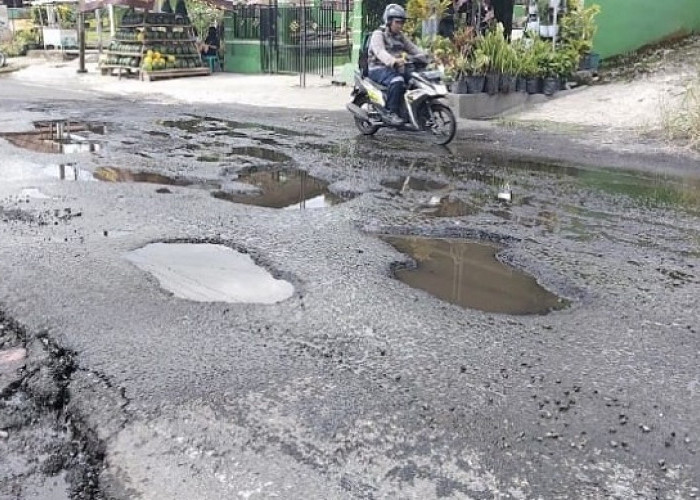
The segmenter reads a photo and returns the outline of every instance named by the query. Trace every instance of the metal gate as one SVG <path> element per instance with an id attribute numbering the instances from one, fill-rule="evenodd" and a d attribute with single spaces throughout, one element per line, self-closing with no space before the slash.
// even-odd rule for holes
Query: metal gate
<path id="1" fill-rule="evenodd" d="M 336 29 L 333 9 L 321 7 L 273 6 L 267 9 L 267 15 L 261 18 L 261 32 L 265 31 L 267 35 L 261 42 L 263 43 L 263 70 L 267 72 L 282 73 L 333 75 L 336 38 Z M 267 27 L 263 28 L 262 22 L 267 23 Z"/>
<path id="2" fill-rule="evenodd" d="M 234 39 L 243 39 L 250 40 L 254 37 L 259 39 L 260 46 L 261 68 L 264 73 L 280 73 L 333 75 L 335 58 L 343 53 L 347 53 L 349 60 L 349 34 L 342 38 L 335 34 L 339 32 L 336 19 L 343 15 L 331 6 L 304 7 L 300 6 L 271 4 L 273 5 L 237 6 L 232 9 L 230 33 Z"/>

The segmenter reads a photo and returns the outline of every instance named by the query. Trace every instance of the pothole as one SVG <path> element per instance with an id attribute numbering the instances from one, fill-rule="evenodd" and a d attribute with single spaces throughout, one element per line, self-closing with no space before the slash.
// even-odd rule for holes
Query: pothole
<path id="1" fill-rule="evenodd" d="M 416 237 L 405 237 L 385 236 L 381 238 L 401 252 L 411 256 L 418 263 L 415 269 L 403 268 L 395 270 L 396 277 L 408 285 L 425 291 L 443 300 L 463 307 L 487 312 L 519 315 L 534 314 L 544 314 L 566 307 L 566 302 L 540 286 L 534 278 L 496 260 L 497 247 L 463 240 Z"/>
<path id="2" fill-rule="evenodd" d="M 159 123 L 163 126 L 174 128 L 190 133 L 195 134 L 210 132 L 222 132 L 223 136 L 229 134 L 240 137 L 240 133 L 236 133 L 236 130 L 258 130 L 271 133 L 282 136 L 293 137 L 320 137 L 316 134 L 310 133 L 280 127 L 247 122 L 240 122 L 212 117 L 191 115 L 192 118 L 176 120 L 166 120 Z"/>
<path id="3" fill-rule="evenodd" d="M 164 289 L 169 291 L 179 298 L 200 302 L 217 302 L 273 304 L 287 299 L 293 295 L 294 289 L 292 284 L 284 280 L 274 278 L 267 270 L 256 264 L 250 256 L 222 245 L 207 243 L 154 243 L 128 253 L 125 257 L 139 268 L 153 275 Z"/>
<path id="4" fill-rule="evenodd" d="M 447 196 L 440 198 L 437 197 L 430 200 L 421 210 L 424 214 L 436 217 L 463 217 L 473 215 L 479 213 L 479 208 L 473 205 L 467 203 L 459 199 Z"/>
<path id="5" fill-rule="evenodd" d="M 103 124 L 84 122 L 73 122 L 69 120 L 56 120 L 54 121 L 42 121 L 34 122 L 35 130 L 28 132 L 10 132 L 0 134 L 4 138 L 14 145 L 21 148 L 42 153 L 67 154 L 90 152 L 96 152 L 100 150 L 100 145 L 98 141 L 89 139 L 88 134 L 104 134 L 107 130 Z"/>
<path id="6" fill-rule="evenodd" d="M 253 146 L 246 146 L 244 147 L 237 147 L 232 149 L 228 155 L 229 156 L 242 156 L 265 160 L 275 163 L 284 163 L 289 162 L 293 159 L 289 155 L 276 151 L 272 149 Z"/>
<path id="7" fill-rule="evenodd" d="M 435 181 L 409 176 L 395 180 L 386 180 L 381 183 L 383 186 L 401 192 L 408 190 L 423 191 L 433 191 L 447 188 L 447 184 Z"/>
<path id="8" fill-rule="evenodd" d="M 256 194 L 232 193 L 221 191 L 214 192 L 213 196 L 219 199 L 239 203 L 272 208 L 285 209 L 325 208 L 343 201 L 329 192 L 327 183 L 311 176 L 306 171 L 293 169 L 273 170 L 250 170 L 238 173 L 237 181 L 256 186 L 260 191 Z"/>
<path id="9" fill-rule="evenodd" d="M 182 186 L 196 186 L 204 188 L 209 188 L 218 189 L 220 185 L 216 182 L 198 181 L 189 179 L 177 178 L 151 172 L 135 171 L 113 167 L 98 167 L 93 174 L 94 178 L 104 182 L 147 183 L 163 185 Z"/>

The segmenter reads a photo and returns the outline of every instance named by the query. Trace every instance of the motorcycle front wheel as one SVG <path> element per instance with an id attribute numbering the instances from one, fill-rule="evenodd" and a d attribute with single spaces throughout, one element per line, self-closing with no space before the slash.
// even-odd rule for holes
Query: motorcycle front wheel
<path id="1" fill-rule="evenodd" d="M 452 110 L 447 106 L 439 102 L 428 102 L 423 109 L 421 124 L 423 129 L 430 134 L 432 142 L 437 145 L 446 145 L 452 141 L 456 133 L 456 119 Z"/>
<path id="2" fill-rule="evenodd" d="M 5 66 L 6 62 L 6 56 L 2 53 L 0 51 L 0 68 Z"/>
<path id="3" fill-rule="evenodd" d="M 369 122 L 361 119 L 355 116 L 354 119 L 356 126 L 361 133 L 369 136 L 374 135 L 378 131 L 380 127 Z M 362 109 L 368 114 L 372 113 L 374 110 L 373 105 L 366 94 L 361 94 L 356 96 L 353 103 Z"/>

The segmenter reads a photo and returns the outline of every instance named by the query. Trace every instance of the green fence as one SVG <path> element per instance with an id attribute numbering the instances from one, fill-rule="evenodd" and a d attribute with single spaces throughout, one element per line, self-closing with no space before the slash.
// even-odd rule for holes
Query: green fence
<path id="1" fill-rule="evenodd" d="M 633 51 L 647 45 L 672 37 L 700 31 L 700 0 L 585 0 L 586 5 L 597 4 L 601 7 L 601 12 L 597 18 L 598 31 L 594 40 L 594 50 L 604 58 Z"/>

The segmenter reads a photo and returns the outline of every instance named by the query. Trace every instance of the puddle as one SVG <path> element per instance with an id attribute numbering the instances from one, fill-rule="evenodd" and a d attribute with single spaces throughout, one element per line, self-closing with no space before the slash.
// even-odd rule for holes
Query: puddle
<path id="1" fill-rule="evenodd" d="M 528 314 L 544 314 L 564 307 L 566 303 L 540 286 L 533 277 L 507 266 L 496 259 L 497 247 L 454 239 L 437 239 L 417 237 L 396 237 L 386 236 L 381 238 L 404 254 L 410 255 L 417 263 L 417 269 L 400 269 L 396 271 L 396 277 L 403 282 L 415 288 L 421 289 L 443 300 L 463 307 L 487 312 L 523 315 Z"/>
<path id="2" fill-rule="evenodd" d="M 128 253 L 126 258 L 141 269 L 150 273 L 158 280 L 161 286 L 179 298 L 200 302 L 221 302 L 273 304 L 287 299 L 294 294 L 294 286 L 287 281 L 275 279 L 268 271 L 256 264 L 250 256 L 222 245 L 178 243 L 154 243 Z"/>
<path id="3" fill-rule="evenodd" d="M 438 200 L 431 200 L 422 211 L 428 215 L 436 217 L 461 217 L 473 215 L 479 212 L 478 208 L 463 201 L 455 198 L 445 197 Z"/>
<path id="4" fill-rule="evenodd" d="M 285 209 L 325 208 L 338 203 L 342 200 L 328 191 L 326 183 L 309 175 L 305 171 L 289 169 L 291 170 L 270 170 L 250 171 L 239 173 L 237 181 L 253 185 L 260 189 L 259 194 L 230 193 L 222 191 L 213 192 L 213 196 L 219 199 L 245 204 L 272 208 Z"/>
<path id="5" fill-rule="evenodd" d="M 384 181 L 380 184 L 385 187 L 402 192 L 408 189 L 418 191 L 433 191 L 443 189 L 447 187 L 447 184 L 430 180 L 409 176 L 396 180 Z"/>
<path id="6" fill-rule="evenodd" d="M 273 133 L 278 135 L 290 137 L 321 137 L 317 134 L 303 132 L 276 126 L 265 125 L 247 122 L 240 122 L 205 116 L 190 115 L 192 118 L 177 120 L 166 120 L 159 123 L 163 126 L 174 128 L 190 133 L 217 132 L 234 132 L 237 130 L 260 130 Z"/>
<path id="7" fill-rule="evenodd" d="M 203 155 L 196 158 L 196 161 L 203 162 L 217 162 L 221 161 L 220 157 L 216 156 Z"/>
<path id="8" fill-rule="evenodd" d="M 106 182 L 122 182 L 147 183 L 163 185 L 184 186 L 193 186 L 196 184 L 198 187 L 218 189 L 220 184 L 206 181 L 197 181 L 175 178 L 160 174 L 148 172 L 135 172 L 125 169 L 113 167 L 100 167 L 95 170 L 93 175 L 95 179 Z"/>
<path id="9" fill-rule="evenodd" d="M 14 146 L 37 152 L 57 154 L 91 153 L 100 151 L 101 147 L 99 142 L 87 138 L 87 134 L 104 134 L 106 130 L 105 125 L 82 122 L 74 122 L 62 120 L 44 121 L 34 122 L 35 131 L 26 132 L 14 132 L 0 134 L 4 138 Z"/>
<path id="10" fill-rule="evenodd" d="M 228 156 L 244 156 L 269 161 L 275 163 L 283 163 L 292 161 L 292 159 L 289 155 L 267 148 L 252 146 L 248 146 L 246 147 L 237 147 L 232 149 Z"/>

